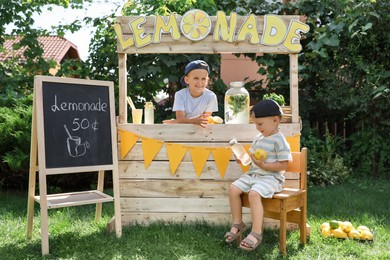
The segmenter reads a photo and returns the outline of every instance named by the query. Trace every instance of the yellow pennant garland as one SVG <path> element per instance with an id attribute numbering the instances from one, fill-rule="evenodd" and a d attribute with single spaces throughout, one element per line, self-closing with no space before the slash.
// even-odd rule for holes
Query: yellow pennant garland
<path id="1" fill-rule="evenodd" d="M 144 138 L 143 136 L 142 141 L 142 146 L 144 158 L 145 169 L 147 169 L 150 165 L 150 164 L 161 148 L 163 146 L 164 142 L 157 140 L 149 138 Z"/>
<path id="2" fill-rule="evenodd" d="M 119 132 L 120 136 L 121 144 L 120 142 L 121 148 L 121 159 L 122 159 L 126 156 L 136 143 L 138 141 L 139 137 L 133 133 L 125 131 L 120 130 Z"/>
<path id="3" fill-rule="evenodd" d="M 188 147 L 180 144 L 168 143 L 166 143 L 166 147 L 169 163 L 172 176 L 173 175 L 174 175 L 179 165 L 183 159 L 188 149 Z"/>
<path id="4" fill-rule="evenodd" d="M 208 158 L 210 153 L 210 149 L 205 147 L 189 147 L 189 150 L 191 155 L 194 168 L 198 177 L 200 177 L 201 174 L 203 170 L 205 164 Z"/>
<path id="5" fill-rule="evenodd" d="M 287 142 L 291 145 L 290 146 L 291 152 L 299 152 L 300 150 L 300 135 L 298 134 L 295 135 L 286 137 Z"/>
<path id="6" fill-rule="evenodd" d="M 248 171 L 250 168 L 250 164 L 247 166 L 243 166 L 245 165 L 240 164 L 240 166 L 244 173 Z M 251 146 L 250 144 L 246 145 L 243 145 L 244 148 L 247 153 L 248 151 Z"/>
<path id="7" fill-rule="evenodd" d="M 211 151 L 218 169 L 221 177 L 224 178 L 230 159 L 232 155 L 232 150 L 225 147 L 222 147 L 218 148 L 212 148 Z"/>
<path id="8" fill-rule="evenodd" d="M 172 143 L 167 143 L 158 140 L 137 135 L 131 132 L 120 130 L 119 132 L 121 143 L 120 142 L 122 159 L 127 155 L 137 142 L 141 138 L 145 168 L 147 169 L 165 143 L 167 152 L 171 173 L 173 176 L 188 150 L 189 149 L 196 174 L 200 177 L 211 151 L 221 177 L 224 178 L 232 154 L 231 150 L 224 147 L 213 147 L 193 146 L 191 147 L 180 144 Z M 290 146 L 292 152 L 296 152 L 300 150 L 300 135 L 293 135 L 286 138 Z M 249 170 L 250 166 L 246 166 L 240 165 L 244 173 Z M 247 153 L 251 145 L 247 144 L 243 146 Z"/>

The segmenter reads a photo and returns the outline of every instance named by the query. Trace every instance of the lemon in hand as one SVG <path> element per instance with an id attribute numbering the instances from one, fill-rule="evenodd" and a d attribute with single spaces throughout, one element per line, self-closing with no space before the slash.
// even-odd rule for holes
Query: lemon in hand
<path id="1" fill-rule="evenodd" d="M 258 149 L 253 153 L 255 154 L 253 154 L 256 159 L 258 160 L 262 157 L 264 161 L 266 159 L 267 155 L 265 150 L 263 149 Z"/>

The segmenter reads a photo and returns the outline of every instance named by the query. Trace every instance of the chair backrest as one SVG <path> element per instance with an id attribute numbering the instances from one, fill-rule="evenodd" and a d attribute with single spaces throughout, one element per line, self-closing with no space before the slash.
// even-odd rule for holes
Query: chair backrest
<path id="1" fill-rule="evenodd" d="M 300 179 L 299 188 L 302 190 L 306 190 L 307 186 L 307 148 L 303 148 L 302 147 L 301 152 L 292 152 L 292 156 L 293 160 L 288 163 L 288 167 L 286 171 L 295 173 L 299 173 L 299 181 Z"/>

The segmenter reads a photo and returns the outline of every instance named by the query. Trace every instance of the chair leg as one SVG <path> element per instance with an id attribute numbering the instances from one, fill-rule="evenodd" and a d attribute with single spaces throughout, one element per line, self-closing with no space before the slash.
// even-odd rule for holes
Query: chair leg
<path id="1" fill-rule="evenodd" d="M 301 244 L 305 245 L 307 241 L 307 233 L 306 220 L 307 222 L 306 215 L 306 207 L 301 207 L 300 210 L 301 213 L 300 218 L 300 240 Z"/>
<path id="2" fill-rule="evenodd" d="M 282 204 L 280 218 L 280 243 L 279 247 L 280 251 L 283 255 L 286 255 L 286 233 L 287 223 L 286 225 L 287 220 L 287 216 L 283 202 Z"/>

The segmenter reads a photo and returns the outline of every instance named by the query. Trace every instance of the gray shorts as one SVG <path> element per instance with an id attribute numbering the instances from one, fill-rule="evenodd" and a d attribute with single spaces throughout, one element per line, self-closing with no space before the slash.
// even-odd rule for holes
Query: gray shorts
<path id="1" fill-rule="evenodd" d="M 264 198 L 272 198 L 273 194 L 281 191 L 282 189 L 283 183 L 272 176 L 263 175 L 255 174 L 244 174 L 237 180 L 232 183 L 234 185 L 244 192 L 248 192 L 251 190 L 253 190 L 260 194 Z"/>

